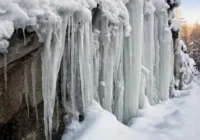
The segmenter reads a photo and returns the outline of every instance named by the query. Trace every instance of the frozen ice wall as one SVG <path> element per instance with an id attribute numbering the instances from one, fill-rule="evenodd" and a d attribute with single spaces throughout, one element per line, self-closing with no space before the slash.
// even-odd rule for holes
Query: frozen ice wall
<path id="1" fill-rule="evenodd" d="M 185 84 L 189 83 L 192 79 L 193 69 L 194 62 L 178 47 L 174 48 L 174 46 L 185 46 L 173 38 L 171 31 L 178 32 L 179 27 L 174 17 L 173 11 L 174 7 L 180 5 L 180 1 L 169 1 L 168 3 L 164 0 L 67 0 L 36 0 L 32 1 L 18 0 L 10 0 L 6 2 L 0 0 L 0 51 L 6 53 L 8 45 L 8 41 L 14 30 L 20 28 L 25 29 L 27 26 L 35 31 L 44 45 L 42 53 L 42 81 L 44 105 L 44 113 L 45 135 L 47 140 L 51 139 L 52 127 L 52 118 L 54 109 L 56 94 L 57 82 L 59 71 L 61 76 L 61 87 L 62 100 L 62 104 L 65 109 L 66 113 L 71 114 L 72 119 L 78 119 L 79 114 L 84 115 L 85 110 L 90 106 L 92 100 L 96 100 L 105 109 L 116 115 L 117 119 L 123 123 L 127 124 L 131 118 L 136 117 L 138 109 L 145 107 L 144 101 L 149 101 L 151 105 L 168 99 L 170 87 L 174 85 L 173 77 L 180 83 Z M 177 59 L 181 61 L 183 65 L 177 67 Z M 174 56 L 174 50 L 179 52 L 179 56 Z M 32 77 L 34 74 L 34 65 L 32 65 Z M 177 75 L 182 77 L 177 80 Z"/>

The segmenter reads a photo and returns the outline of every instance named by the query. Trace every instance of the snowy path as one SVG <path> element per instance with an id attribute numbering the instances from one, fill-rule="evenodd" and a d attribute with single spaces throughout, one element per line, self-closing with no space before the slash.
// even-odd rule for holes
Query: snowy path
<path id="1" fill-rule="evenodd" d="M 176 97 L 173 99 L 155 106 L 152 106 L 146 109 L 140 110 L 139 117 L 132 120 L 129 124 L 130 128 L 118 122 L 114 116 L 108 112 L 102 109 L 98 104 L 94 103 L 91 107 L 86 115 L 86 120 L 81 124 L 77 123 L 73 123 L 68 133 L 64 135 L 62 140 L 199 140 L 200 138 L 200 87 L 194 84 L 186 90 L 181 92 L 176 91 Z"/>
<path id="2" fill-rule="evenodd" d="M 157 105 L 144 110 L 141 110 L 140 113 L 141 117 L 137 118 L 133 122 L 131 127 L 134 129 L 139 131 L 148 136 L 150 140 L 199 140 L 200 138 L 200 93 L 200 87 L 193 83 L 192 87 L 191 87 L 186 90 L 181 92 L 177 92 L 176 96 L 177 97 L 173 99 L 166 102 L 162 104 Z"/>

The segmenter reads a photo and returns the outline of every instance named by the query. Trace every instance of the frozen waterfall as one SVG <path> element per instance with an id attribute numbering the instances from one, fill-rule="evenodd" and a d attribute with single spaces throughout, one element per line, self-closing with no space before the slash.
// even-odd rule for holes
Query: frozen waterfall
<path id="1" fill-rule="evenodd" d="M 0 51 L 5 52 L 8 46 L 7 39 L 12 35 L 13 27 L 25 29 L 25 25 L 31 26 L 37 34 L 39 38 L 44 44 L 41 55 L 42 61 L 42 83 L 44 107 L 44 114 L 45 136 L 47 140 L 52 140 L 52 119 L 54 110 L 56 95 L 56 88 L 61 88 L 62 104 L 66 113 L 71 115 L 72 119 L 78 120 L 78 115 L 84 115 L 85 111 L 91 104 L 93 100 L 99 103 L 102 107 L 115 115 L 118 120 L 126 124 L 134 117 L 137 117 L 138 109 L 145 107 L 145 101 L 149 101 L 150 105 L 169 99 L 169 87 L 175 85 L 173 78 L 178 81 L 179 75 L 191 74 L 190 69 L 190 65 L 181 69 L 176 58 L 180 58 L 189 60 L 189 56 L 183 54 L 180 49 L 179 39 L 175 40 L 172 37 L 173 24 L 168 24 L 175 19 L 173 12 L 173 8 L 169 7 L 174 3 L 167 3 L 166 0 L 74 0 L 65 1 L 63 0 L 44 0 L 46 1 L 36 0 L 31 3 L 22 3 L 16 4 L 21 18 L 14 18 L 10 15 L 9 28 L 0 22 L 0 27 L 5 28 L 5 33 L 0 35 Z M 31 69 L 33 94 L 35 97 L 35 64 L 33 63 Z M 27 68 L 24 68 L 24 75 L 26 75 L 24 81 L 27 105 L 28 105 L 28 96 Z M 174 46 L 178 47 L 177 54 L 173 54 Z M 5 91 L 6 89 L 7 76 L 5 71 Z M 62 82 L 57 85 L 57 81 L 60 76 Z M 11 0 L 7 4 L 13 4 Z M 33 9 L 28 8 L 33 5 Z"/>

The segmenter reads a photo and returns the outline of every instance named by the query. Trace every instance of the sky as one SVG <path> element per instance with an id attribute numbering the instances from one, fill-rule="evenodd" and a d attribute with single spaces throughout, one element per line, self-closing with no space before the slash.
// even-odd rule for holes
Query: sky
<path id="1" fill-rule="evenodd" d="M 200 0 L 182 0 L 182 3 L 180 7 L 181 12 L 187 23 L 190 24 L 196 23 L 197 20 L 200 24 Z"/>

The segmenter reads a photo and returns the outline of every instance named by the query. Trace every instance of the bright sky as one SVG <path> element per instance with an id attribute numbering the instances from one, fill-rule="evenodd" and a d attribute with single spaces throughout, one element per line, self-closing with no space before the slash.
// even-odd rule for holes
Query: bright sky
<path id="1" fill-rule="evenodd" d="M 182 3 L 180 8 L 184 18 L 185 18 L 186 22 L 190 24 L 195 23 L 196 23 L 197 20 L 200 24 L 200 0 L 182 0 Z"/>

